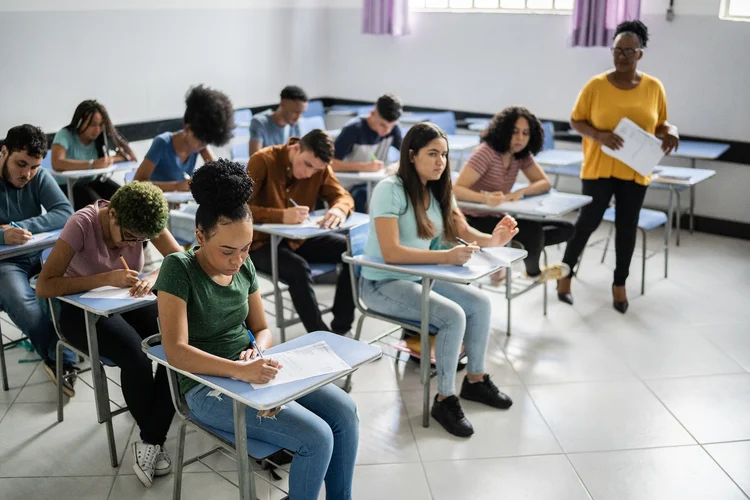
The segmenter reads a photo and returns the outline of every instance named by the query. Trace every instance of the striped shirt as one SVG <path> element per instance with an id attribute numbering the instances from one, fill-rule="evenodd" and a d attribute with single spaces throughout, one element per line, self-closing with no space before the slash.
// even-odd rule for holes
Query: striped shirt
<path id="1" fill-rule="evenodd" d="M 534 165 L 534 161 L 531 155 L 523 159 L 512 158 L 510 165 L 506 167 L 501 154 L 496 151 L 484 141 L 473 151 L 464 168 L 471 168 L 480 175 L 479 179 L 469 189 L 479 192 L 483 191 L 492 192 L 501 191 L 506 194 L 510 192 L 517 178 L 519 170 L 524 170 Z M 493 214 L 469 209 L 461 209 L 465 214 L 473 216 L 484 216 Z"/>

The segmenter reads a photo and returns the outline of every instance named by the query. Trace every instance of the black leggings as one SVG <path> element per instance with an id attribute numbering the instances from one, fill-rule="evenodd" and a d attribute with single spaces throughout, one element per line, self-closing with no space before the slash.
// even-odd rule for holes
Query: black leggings
<path id="1" fill-rule="evenodd" d="M 114 194 L 121 186 L 111 179 L 105 179 L 103 180 L 95 179 L 88 182 L 78 182 L 73 185 L 74 209 L 77 211 L 86 206 L 91 204 L 100 199 L 106 200 L 110 200 Z M 63 190 L 65 193 L 65 186 Z"/>
<path id="2" fill-rule="evenodd" d="M 615 222 L 615 241 L 616 265 L 613 284 L 617 286 L 624 286 L 628 275 L 636 240 L 639 215 L 647 188 L 634 182 L 611 178 L 591 180 L 582 180 L 582 193 L 593 197 L 592 203 L 583 207 L 575 224 L 575 235 L 566 248 L 563 260 L 572 270 L 577 263 L 591 234 L 596 230 L 600 223 L 613 195 L 616 203 Z"/>
<path id="3" fill-rule="evenodd" d="M 517 218 L 519 232 L 513 239 L 522 244 L 528 253 L 527 257 L 524 261 L 527 273 L 531 277 L 538 276 L 541 272 L 539 262 L 543 247 L 565 242 L 571 239 L 574 233 L 574 227 L 572 223 L 560 220 L 549 220 L 541 221 Z M 466 218 L 470 225 L 480 231 L 491 234 L 497 224 L 501 219 L 495 216 L 476 217 L 467 215 Z"/>
<path id="4" fill-rule="evenodd" d="M 154 376 L 152 368 L 152 363 L 141 349 L 141 340 L 158 332 L 157 318 L 159 313 L 155 303 L 139 309 L 110 317 L 100 317 L 96 324 L 98 343 L 100 355 L 109 358 L 120 368 L 122 392 L 129 410 L 139 427 L 141 440 L 151 444 L 163 446 L 175 412 L 171 399 L 166 369 L 159 365 Z M 88 352 L 84 310 L 66 303 L 61 303 L 61 330 L 64 337 L 83 352 Z"/>

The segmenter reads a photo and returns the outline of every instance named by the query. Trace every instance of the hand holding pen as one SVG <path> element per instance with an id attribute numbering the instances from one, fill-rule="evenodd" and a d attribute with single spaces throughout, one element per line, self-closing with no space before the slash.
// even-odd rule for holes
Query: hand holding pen
<path id="1" fill-rule="evenodd" d="M 309 218 L 309 207 L 303 206 L 298 205 L 293 199 L 289 198 L 288 200 L 293 206 L 284 210 L 282 217 L 282 223 L 287 224 L 299 224 L 303 222 Z"/>
<path id="2" fill-rule="evenodd" d="M 21 245 L 26 243 L 32 238 L 32 233 L 25 229 L 24 229 L 14 222 L 10 222 L 7 229 L 5 229 L 4 236 L 4 244 L 9 245 Z"/>

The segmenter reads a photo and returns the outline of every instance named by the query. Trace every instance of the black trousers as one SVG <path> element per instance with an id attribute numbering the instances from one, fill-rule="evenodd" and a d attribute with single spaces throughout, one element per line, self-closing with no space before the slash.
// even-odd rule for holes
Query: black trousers
<path id="1" fill-rule="evenodd" d="M 329 331 L 328 327 L 323 321 L 313 286 L 313 281 L 309 263 L 341 263 L 341 256 L 346 250 L 346 238 L 343 234 L 332 233 L 305 241 L 297 250 L 292 250 L 285 239 L 278 245 L 278 256 L 279 278 L 289 286 L 289 292 L 296 311 L 308 332 L 320 330 Z M 344 333 L 350 330 L 354 317 L 354 303 L 348 265 L 344 264 L 338 278 L 332 309 L 333 317 L 330 330 L 335 333 Z M 250 257 L 256 268 L 267 276 L 272 274 L 270 243 L 249 253 Z"/>
<path id="2" fill-rule="evenodd" d="M 574 233 L 574 225 L 566 221 L 558 220 L 541 221 L 517 218 L 519 232 L 513 239 L 523 245 L 528 253 L 527 257 L 524 261 L 528 276 L 538 276 L 541 272 L 539 263 L 543 247 L 565 242 L 571 239 Z M 491 234 L 497 224 L 502 219 L 495 216 L 476 217 L 467 215 L 466 218 L 470 225 L 480 231 Z"/>
<path id="3" fill-rule="evenodd" d="M 96 179 L 88 182 L 78 182 L 73 185 L 74 206 L 74 210 L 78 211 L 82 208 L 93 203 L 99 199 L 110 200 L 114 194 L 121 186 L 111 179 L 100 180 Z M 65 191 L 64 186 L 62 191 Z"/>
<path id="4" fill-rule="evenodd" d="M 100 355 L 111 359 L 120 368 L 122 392 L 129 410 L 139 427 L 141 439 L 147 443 L 163 445 L 175 412 L 170 395 L 167 373 L 163 366 L 158 367 L 154 376 L 151 362 L 141 349 L 141 341 L 149 336 L 158 333 L 157 317 L 159 312 L 155 303 L 148 306 L 120 315 L 99 318 L 96 324 L 98 343 Z M 64 337 L 83 352 L 88 352 L 84 310 L 66 303 L 61 303 L 61 330 Z"/>
<path id="5" fill-rule="evenodd" d="M 617 286 L 624 286 L 628 275 L 636 240 L 639 214 L 642 207 L 647 187 L 634 182 L 611 178 L 591 180 L 582 180 L 582 193 L 593 197 L 592 203 L 583 207 L 575 224 L 575 235 L 566 248 L 563 261 L 573 269 L 580 257 L 590 236 L 598 227 L 613 195 L 616 203 L 615 230 L 615 241 L 616 265 L 613 284 Z"/>

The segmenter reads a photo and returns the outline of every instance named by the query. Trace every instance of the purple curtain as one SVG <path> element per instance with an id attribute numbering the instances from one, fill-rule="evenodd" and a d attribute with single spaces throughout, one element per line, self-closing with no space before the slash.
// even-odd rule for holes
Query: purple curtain
<path id="1" fill-rule="evenodd" d="M 362 27 L 362 33 L 367 34 L 399 36 L 410 35 L 409 22 L 409 0 L 364 0 Z"/>
<path id="2" fill-rule="evenodd" d="M 626 20 L 639 20 L 641 0 L 575 0 L 571 24 L 570 45 L 574 47 L 607 47 L 611 45 L 615 29 L 618 24 Z"/>

